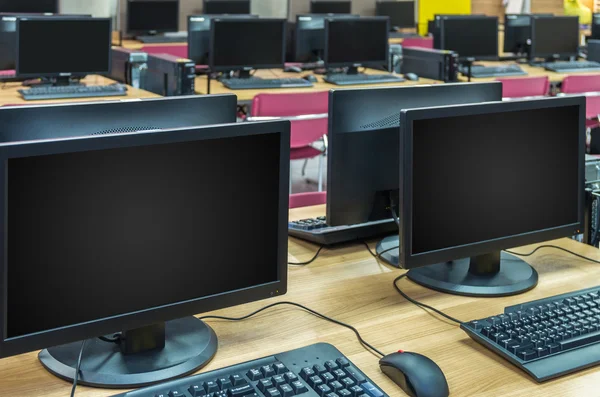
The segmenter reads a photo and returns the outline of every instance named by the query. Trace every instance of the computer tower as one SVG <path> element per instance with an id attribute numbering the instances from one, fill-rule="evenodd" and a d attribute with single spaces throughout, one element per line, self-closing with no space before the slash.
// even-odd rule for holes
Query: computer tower
<path id="1" fill-rule="evenodd" d="M 421 77 L 448 82 L 454 82 L 458 81 L 458 54 L 452 51 L 420 48 L 414 48 L 403 48 L 403 56 L 401 69 L 403 73 L 414 73 Z"/>
<path id="2" fill-rule="evenodd" d="M 587 60 L 591 61 L 600 62 L 600 40 L 588 40 L 587 45 Z"/>
<path id="3" fill-rule="evenodd" d="M 117 47 L 112 47 L 112 65 L 110 77 L 115 80 L 132 86 L 136 88 L 140 88 L 144 89 L 147 69 L 148 54 L 144 52 Z"/>
<path id="4" fill-rule="evenodd" d="M 163 96 L 191 95 L 195 93 L 195 63 L 191 60 L 167 54 L 148 54 L 148 67 L 144 89 Z"/>

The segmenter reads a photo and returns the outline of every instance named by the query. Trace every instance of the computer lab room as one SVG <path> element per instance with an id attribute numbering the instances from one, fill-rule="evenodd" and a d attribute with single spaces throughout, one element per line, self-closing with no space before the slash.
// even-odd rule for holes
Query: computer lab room
<path id="1" fill-rule="evenodd" d="M 599 1 L 579 0 L 0 0 L 0 397 L 548 397 L 600 397 L 600 5 Z"/>

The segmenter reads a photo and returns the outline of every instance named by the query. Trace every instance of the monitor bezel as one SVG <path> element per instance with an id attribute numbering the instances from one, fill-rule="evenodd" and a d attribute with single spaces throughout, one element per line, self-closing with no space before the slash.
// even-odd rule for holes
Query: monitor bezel
<path id="1" fill-rule="evenodd" d="M 593 13 L 592 17 L 591 28 L 590 26 L 591 32 L 591 36 L 587 39 L 592 39 L 596 40 L 600 39 L 600 13 Z M 595 23 L 596 19 L 597 17 L 599 23 Z"/>
<path id="2" fill-rule="evenodd" d="M 531 41 L 530 52 L 530 58 L 548 58 L 553 57 L 557 55 L 560 57 L 577 57 L 578 53 L 579 39 L 577 47 L 574 52 L 570 53 L 536 53 L 535 27 L 538 20 L 545 19 L 577 19 L 577 30 L 579 36 L 579 17 L 577 16 L 556 15 L 552 16 L 547 16 L 533 15 L 531 21 L 531 28 L 530 37 Z"/>
<path id="3" fill-rule="evenodd" d="M 53 3 L 54 7 L 53 11 L 33 12 L 21 13 L 17 11 L 18 12 L 8 11 L 4 11 L 4 14 L 8 14 L 6 13 L 13 14 L 36 14 L 40 15 L 47 14 L 55 14 L 59 13 L 60 3 L 59 5 L 60 1 L 58 0 L 53 0 Z M 12 0 L 12 2 L 18 2 L 18 0 Z"/>
<path id="4" fill-rule="evenodd" d="M 234 0 L 232 1 L 239 2 L 243 2 L 247 4 L 248 6 L 248 12 L 246 13 L 225 14 L 221 13 L 217 14 L 207 14 L 206 8 L 207 8 L 206 4 L 209 3 L 217 3 L 221 2 L 226 3 L 229 1 L 221 1 L 207 0 L 203 0 L 202 7 L 203 5 L 202 13 L 206 15 L 240 15 L 249 14 L 251 13 L 252 3 L 251 5 L 251 0 Z"/>
<path id="5" fill-rule="evenodd" d="M 350 0 L 330 1 L 332 0 L 311 0 L 310 5 L 310 12 L 308 13 L 315 14 L 336 14 L 340 15 L 347 14 L 351 14 L 352 12 L 352 1 Z M 340 12 L 334 13 L 321 13 L 314 10 L 313 11 L 313 6 L 319 3 L 328 3 L 326 4 L 337 3 L 344 4 L 349 6 L 348 12 L 346 13 L 338 13 Z"/>
<path id="6" fill-rule="evenodd" d="M 377 16 L 375 17 L 371 17 L 349 18 L 350 19 L 342 18 L 326 18 L 324 27 L 325 31 L 325 37 L 324 54 L 323 59 L 325 68 L 359 67 L 369 67 L 380 68 L 384 65 L 387 65 L 389 61 L 389 41 L 390 21 L 389 17 Z M 329 49 L 330 45 L 329 40 L 329 24 L 339 22 L 343 23 L 348 20 L 355 22 L 386 21 L 387 27 L 386 26 L 387 37 L 386 42 L 385 59 L 374 61 L 376 60 L 352 62 L 329 62 Z"/>
<path id="7" fill-rule="evenodd" d="M 127 0 L 126 7 L 126 34 L 133 36 L 137 36 L 147 34 L 175 32 L 179 31 L 179 23 L 180 13 L 181 9 L 180 0 Z M 176 3 L 177 13 L 176 11 L 177 17 L 175 20 L 175 29 L 156 29 L 136 30 L 132 30 L 129 25 L 130 25 L 130 4 L 136 2 L 151 2 Z"/>
<path id="8" fill-rule="evenodd" d="M 133 329 L 157 323 L 282 295 L 287 292 L 287 261 L 288 231 L 290 126 L 290 122 L 281 120 L 263 122 L 223 124 L 200 127 L 177 128 L 164 130 L 58 139 L 14 142 L 0 145 L 0 186 L 5 187 L 0 199 L 0 221 L 4 226 L 2 230 L 3 236 L 0 240 L 0 306 L 2 314 L 0 318 L 0 358 L 16 355 L 40 349 L 95 337 L 128 329 Z M 131 147 L 230 138 L 260 134 L 278 134 L 280 138 L 279 185 L 277 189 L 279 197 L 277 241 L 278 250 L 276 267 L 278 276 L 276 281 L 246 288 L 142 310 L 16 337 L 7 338 L 7 252 L 7 174 L 8 160 L 13 158 Z"/>
<path id="9" fill-rule="evenodd" d="M 439 23 L 440 49 L 455 51 L 455 50 L 445 48 L 446 41 L 445 22 L 449 20 L 475 20 L 480 19 L 491 20 L 495 20 L 496 24 L 495 45 L 495 55 L 488 55 L 466 56 L 462 55 L 457 51 L 460 60 L 472 59 L 479 60 L 489 60 L 493 61 L 499 59 L 499 18 L 494 16 L 478 15 L 458 15 L 454 16 L 447 15 L 439 17 Z"/>
<path id="10" fill-rule="evenodd" d="M 376 16 L 388 16 L 390 19 L 390 27 L 396 27 L 401 29 L 408 28 L 414 28 L 418 25 L 415 16 L 415 1 L 407 1 L 385 0 L 377 0 L 376 5 Z M 392 16 L 381 13 L 383 12 L 381 8 L 390 4 L 394 6 L 398 9 L 402 7 L 407 7 L 408 9 L 408 4 L 410 4 L 412 9 L 412 25 L 396 25 L 392 23 Z"/>
<path id="11" fill-rule="evenodd" d="M 49 17 L 17 18 L 16 33 L 16 50 L 15 69 L 17 77 L 23 77 L 27 78 L 32 77 L 83 77 L 89 75 L 110 75 L 112 68 L 112 18 L 73 17 Z M 43 72 L 39 73 L 20 73 L 21 60 L 20 59 L 20 25 L 22 22 L 35 21 L 55 21 L 59 22 L 70 21 L 79 21 L 82 20 L 87 20 L 108 22 L 107 42 L 108 60 L 107 70 L 102 70 L 83 72 L 71 72 L 47 73 Z M 76 53 L 76 48 L 72 50 Z"/>
<path id="12" fill-rule="evenodd" d="M 523 101 L 460 105 L 401 110 L 400 115 L 400 149 L 401 153 L 400 174 L 399 216 L 400 220 L 399 235 L 400 242 L 399 261 L 402 267 L 408 269 L 470 257 L 507 249 L 569 236 L 581 232 L 584 228 L 585 140 L 585 97 L 562 97 Z M 412 167 L 413 157 L 412 147 L 413 125 L 414 121 L 451 117 L 470 116 L 521 111 L 530 111 L 540 109 L 565 107 L 578 106 L 579 110 L 578 124 L 577 128 L 579 133 L 578 198 L 578 222 L 566 225 L 561 225 L 550 229 L 540 230 L 484 241 L 417 254 L 412 253 L 412 217 L 413 207 L 412 186 L 413 171 Z"/>

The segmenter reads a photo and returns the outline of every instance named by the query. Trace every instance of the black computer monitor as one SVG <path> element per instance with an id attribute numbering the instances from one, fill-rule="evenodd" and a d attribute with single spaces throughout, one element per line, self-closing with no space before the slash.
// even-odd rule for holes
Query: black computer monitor
<path id="1" fill-rule="evenodd" d="M 351 74 L 358 67 L 371 67 L 380 69 L 384 65 L 388 65 L 389 49 L 388 37 L 389 33 L 389 17 L 362 17 L 358 19 L 325 19 L 325 41 L 324 62 L 326 68 L 348 67 Z"/>
<path id="2" fill-rule="evenodd" d="M 499 81 L 487 83 L 467 83 L 357 89 L 335 89 L 330 92 L 329 105 L 327 200 L 327 224 L 331 226 L 352 225 L 392 218 L 390 207 L 390 194 L 397 204 L 399 182 L 399 163 L 402 159 L 399 155 L 399 115 L 401 109 L 429 106 L 437 106 L 464 103 L 475 103 L 502 100 L 502 85 Z"/>
<path id="3" fill-rule="evenodd" d="M 294 58 L 296 62 L 310 63 L 311 62 L 318 62 L 323 60 L 325 45 L 325 19 L 337 19 L 360 18 L 360 15 L 346 14 L 339 15 L 321 14 L 304 14 L 296 16 L 296 20 Z"/>
<path id="4" fill-rule="evenodd" d="M 198 65 L 208 65 L 209 61 L 210 39 L 210 28 L 212 19 L 243 18 L 258 18 L 258 15 L 245 15 L 241 14 L 239 15 L 192 15 L 188 16 L 188 34 L 187 38 L 188 44 L 188 58 L 194 61 Z"/>
<path id="5" fill-rule="evenodd" d="M 310 14 L 351 14 L 351 1 L 333 0 L 329 1 L 323 0 L 311 0 L 310 7 Z"/>
<path id="6" fill-rule="evenodd" d="M 400 164 L 400 265 L 409 270 L 408 278 L 433 289 L 456 294 L 482 296 L 499 296 L 515 294 L 531 289 L 537 284 L 538 274 L 532 267 L 517 257 L 501 251 L 506 249 L 573 235 L 582 232 L 584 221 L 585 97 L 573 97 L 524 101 L 402 110 L 400 142 L 402 160 Z"/>
<path id="7" fill-rule="evenodd" d="M 498 58 L 498 18 L 486 16 L 441 16 L 439 20 L 440 49 L 457 52 L 461 60 L 473 59 L 482 60 L 493 60 Z"/>
<path id="8" fill-rule="evenodd" d="M 433 36 L 433 45 L 435 49 L 442 49 L 441 45 L 440 26 L 441 22 L 441 18 L 447 16 L 461 16 L 465 17 L 478 16 L 486 16 L 483 14 L 434 14 L 433 20 L 428 20 L 428 33 Z"/>
<path id="9" fill-rule="evenodd" d="M 0 332 L 0 358 L 43 349 L 38 356 L 44 368 L 64 379 L 73 379 L 79 350 L 86 341 L 78 382 L 94 387 L 129 388 L 151 384 L 194 372 L 213 358 L 218 344 L 216 333 L 195 314 L 285 294 L 287 286 L 287 230 L 290 134 L 288 121 L 231 124 L 26 142 L 13 142 L 0 144 L 0 178 L 3 185 L 0 216 L 5 236 L 0 244 L 2 326 Z M 251 208 L 243 217 L 253 223 L 253 233 L 237 233 L 230 228 L 239 218 L 238 208 Z M 119 345 L 100 340 L 98 336 L 118 334 Z M 245 258 L 229 254 L 232 242 Z"/>
<path id="10" fill-rule="evenodd" d="M 381 16 L 386 16 L 390 18 L 390 28 L 394 30 L 402 28 L 414 28 L 416 24 L 415 21 L 415 5 L 414 1 L 379 0 L 376 2 L 376 15 Z"/>
<path id="11" fill-rule="evenodd" d="M 533 16 L 531 26 L 531 41 L 530 58 L 558 59 L 578 56 L 580 34 L 579 25 L 579 18 L 575 16 Z"/>
<path id="12" fill-rule="evenodd" d="M 179 0 L 127 0 L 126 18 L 127 22 L 126 31 L 129 35 L 135 36 L 168 32 L 177 32 L 179 28 Z"/>
<path id="13" fill-rule="evenodd" d="M 0 0 L 0 12 L 7 13 L 59 13 L 59 0 Z"/>
<path id="14" fill-rule="evenodd" d="M 249 70 L 258 69 L 283 68 L 285 60 L 286 19 L 256 19 L 252 18 L 234 19 L 212 19 L 209 61 L 210 70 L 214 72 L 225 71 L 240 71 L 239 77 L 249 77 Z"/>
<path id="15" fill-rule="evenodd" d="M 590 39 L 592 39 L 596 40 L 600 39 L 600 13 L 594 13 L 592 19 L 591 34 Z"/>
<path id="16" fill-rule="evenodd" d="M 203 14 L 250 14 L 251 10 L 251 0 L 203 0 Z"/>
<path id="17" fill-rule="evenodd" d="M 17 23 L 17 47 L 16 74 L 20 77 L 44 77 L 68 82 L 71 77 L 84 76 L 90 74 L 109 74 L 111 69 L 111 39 L 112 31 L 110 18 L 64 18 L 18 18 Z M 86 41 L 86 46 L 73 46 L 72 37 L 84 37 Z"/>
<path id="18" fill-rule="evenodd" d="M 553 16 L 553 14 L 506 14 L 504 21 L 504 52 L 525 55 L 529 53 L 529 49 L 531 42 L 531 20 L 532 16 Z"/>
<path id="19" fill-rule="evenodd" d="M 144 99 L 133 101 L 106 101 L 69 104 L 36 105 L 13 107 L 0 107 L 0 123 L 3 127 L 0 131 L 0 144 L 8 142 L 62 138 L 69 137 L 114 134 L 144 130 L 159 130 L 180 127 L 230 123 L 236 122 L 237 106 L 237 99 L 235 95 L 199 95 Z"/>

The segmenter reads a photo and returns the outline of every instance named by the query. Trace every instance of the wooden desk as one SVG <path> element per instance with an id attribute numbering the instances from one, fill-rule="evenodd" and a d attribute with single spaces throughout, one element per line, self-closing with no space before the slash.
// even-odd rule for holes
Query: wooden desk
<path id="1" fill-rule="evenodd" d="M 0 106 L 18 104 L 25 104 L 32 105 L 56 103 L 73 102 L 85 102 L 107 100 L 117 100 L 141 98 L 155 98 L 161 96 L 141 89 L 134 88 L 128 85 L 128 91 L 126 96 L 100 97 L 77 98 L 27 101 L 25 101 L 18 92 L 19 89 L 28 89 L 19 82 L 13 83 L 5 83 L 0 90 Z M 108 78 L 96 75 L 85 77 L 82 81 L 89 85 L 109 85 L 116 82 Z"/>
<path id="2" fill-rule="evenodd" d="M 187 39 L 181 42 L 175 43 L 143 43 L 140 41 L 132 39 L 122 39 L 121 46 L 127 49 L 135 50 L 139 50 L 143 47 L 162 46 L 178 46 L 187 45 Z"/>
<path id="3" fill-rule="evenodd" d="M 337 86 L 324 82 L 321 75 L 315 75 L 319 81 L 318 83 L 313 83 L 313 87 L 307 88 L 260 89 L 238 90 L 231 90 L 222 85 L 221 83 L 215 80 L 211 80 L 210 91 L 211 94 L 219 94 L 232 93 L 238 96 L 238 102 L 250 102 L 257 95 L 261 93 L 273 93 L 277 94 L 286 93 L 302 93 L 323 91 L 327 91 L 338 88 L 361 88 L 384 87 L 402 86 L 428 84 L 441 84 L 442 82 L 424 78 L 420 78 L 419 81 L 407 81 L 399 83 L 391 83 L 345 86 Z M 300 78 L 312 72 L 308 71 L 301 73 L 286 73 L 281 70 L 274 70 L 257 70 L 256 76 L 264 78 Z M 207 94 L 207 76 L 198 76 L 196 79 L 196 94 Z M 387 72 L 372 70 L 367 70 L 367 74 L 381 74 Z"/>
<path id="4" fill-rule="evenodd" d="M 535 67 L 525 64 L 518 64 L 528 75 L 516 76 L 507 76 L 501 78 L 518 78 L 531 77 L 548 76 L 551 83 L 560 83 L 566 77 L 570 75 L 599 75 L 598 71 L 593 72 L 573 73 L 557 73 L 548 71 L 541 67 Z M 476 62 L 476 64 L 481 64 L 487 66 L 500 66 L 508 64 L 514 64 L 514 61 L 503 61 L 501 62 Z M 489 78 L 474 78 L 470 80 L 473 82 L 479 82 L 494 81 L 498 79 L 498 77 L 493 77 Z M 467 77 L 459 74 L 459 81 L 468 81 Z"/>
<path id="5" fill-rule="evenodd" d="M 448 380 L 452 396 L 600 396 L 600 367 L 592 368 L 540 385 L 510 364 L 473 341 L 457 327 L 405 301 L 392 287 L 392 280 L 404 271 L 378 263 L 361 244 L 352 244 L 334 249 L 324 249 L 318 259 L 307 267 L 289 267 L 289 287 L 287 295 L 270 300 L 248 304 L 215 312 L 221 315 L 240 316 L 273 302 L 286 300 L 300 303 L 357 327 L 365 339 L 384 352 L 393 352 L 399 349 L 418 352 L 431 358 L 442 368 Z M 404 397 L 404 393 L 380 372 L 377 357 L 364 350 L 351 331 L 319 319 L 298 309 L 279 306 L 244 322 L 210 321 L 220 340 L 217 355 L 205 370 L 211 370 L 319 342 L 333 343 L 392 397 Z M 400 281 L 401 288 L 412 297 L 442 310 L 462 320 L 470 320 L 500 313 L 505 306 L 598 285 L 600 265 L 584 261 L 557 250 L 545 249 L 525 259 L 539 270 L 540 278 L 538 287 L 517 297 L 495 298 L 474 298 L 448 295 L 421 287 L 407 280 Z M 71 385 L 49 374 L 37 360 L 37 352 L 0 360 L 0 396 L 12 397 L 35 396 L 63 397 L 68 395 Z M 290 238 L 289 259 L 303 261 L 311 258 L 316 250 L 314 245 Z M 565 238 L 552 243 L 600 260 L 600 251 Z M 291 210 L 291 220 L 325 214 L 324 206 Z M 105 396 L 117 392 L 78 386 L 76 396 Z M 530 251 L 531 246 L 517 249 L 520 253 Z"/>

